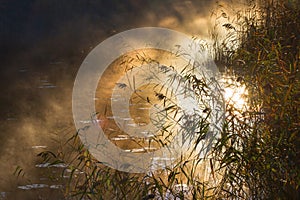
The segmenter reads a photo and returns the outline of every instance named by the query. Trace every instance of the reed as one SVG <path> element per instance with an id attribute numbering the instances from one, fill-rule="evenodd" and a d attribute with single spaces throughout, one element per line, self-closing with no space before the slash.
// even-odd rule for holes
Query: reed
<path id="1" fill-rule="evenodd" d="M 284 0 L 270 0 L 257 3 L 249 0 L 246 9 L 237 10 L 233 21 L 221 25 L 229 30 L 227 37 L 222 41 L 219 40 L 217 32 L 212 31 L 211 35 L 215 42 L 214 47 L 216 62 L 225 67 L 231 76 L 236 77 L 236 81 L 245 85 L 249 93 L 247 110 L 238 110 L 234 106 L 227 104 L 224 124 L 220 136 L 214 146 L 211 153 L 204 162 L 196 157 L 182 157 L 174 166 L 151 173 L 145 174 L 131 174 L 110 169 L 92 157 L 79 140 L 77 133 L 64 144 L 66 150 L 58 153 L 54 152 L 42 152 L 38 155 L 46 162 L 52 161 L 52 164 L 65 163 L 68 167 L 62 172 L 62 176 L 67 174 L 69 178 L 65 184 L 64 192 L 67 199 L 155 199 L 286 199 L 299 199 L 300 173 L 300 141 L 299 136 L 300 108 L 299 104 L 300 90 L 299 73 L 300 51 L 300 1 Z M 201 91 L 206 89 L 204 82 L 185 74 L 186 80 Z M 193 133 L 199 135 L 199 143 L 207 130 L 207 124 L 203 123 L 196 129 L 202 131 Z M 238 44 L 237 49 L 229 49 L 227 44 Z M 22 169 L 18 168 L 15 173 L 22 174 Z M 223 11 L 219 17 L 226 16 L 226 11 Z M 204 178 L 201 172 L 205 172 L 208 177 Z"/>

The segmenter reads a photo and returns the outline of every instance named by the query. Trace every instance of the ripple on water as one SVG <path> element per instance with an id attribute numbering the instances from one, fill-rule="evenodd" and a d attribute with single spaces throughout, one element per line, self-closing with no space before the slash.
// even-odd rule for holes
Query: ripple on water
<path id="1" fill-rule="evenodd" d="M 39 85 L 38 88 L 43 89 L 47 89 L 56 88 L 57 86 L 51 83 L 47 80 L 42 80 L 40 81 L 41 83 L 40 87 Z"/>
<path id="2" fill-rule="evenodd" d="M 3 199 L 5 199 L 7 197 L 7 193 L 5 192 L 0 192 L 0 200 Z"/>
<path id="3" fill-rule="evenodd" d="M 156 150 L 158 149 L 154 147 L 143 147 L 145 148 L 141 148 L 127 149 L 123 150 L 126 152 L 130 152 L 137 153 L 146 152 Z"/>
<path id="4" fill-rule="evenodd" d="M 47 147 L 48 146 L 40 145 L 35 145 L 37 146 L 32 146 L 32 149 L 46 149 Z"/>
<path id="5" fill-rule="evenodd" d="M 55 185 L 39 184 L 29 184 L 27 185 L 23 185 L 16 187 L 19 189 L 25 190 L 38 189 L 48 188 L 53 189 L 60 189 L 64 186 L 60 185 Z"/>
<path id="6" fill-rule="evenodd" d="M 40 168 L 54 167 L 59 168 L 66 168 L 69 166 L 67 165 L 62 163 L 56 164 L 46 163 L 42 163 L 40 164 L 36 164 L 35 167 Z"/>
<path id="7" fill-rule="evenodd" d="M 29 185 L 24 185 L 16 187 L 19 189 L 25 190 L 38 189 L 50 187 L 46 184 L 31 184 Z"/>

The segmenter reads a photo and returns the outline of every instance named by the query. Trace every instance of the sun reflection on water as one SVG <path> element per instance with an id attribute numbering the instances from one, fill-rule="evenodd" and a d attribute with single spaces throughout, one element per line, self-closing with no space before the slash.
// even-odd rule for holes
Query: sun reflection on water
<path id="1" fill-rule="evenodd" d="M 248 91 L 245 85 L 240 82 L 238 77 L 237 79 L 233 76 L 227 76 L 223 78 L 224 82 L 224 98 L 226 105 L 232 108 L 237 111 L 242 112 L 246 111 L 248 106 L 247 99 L 248 95 Z"/>

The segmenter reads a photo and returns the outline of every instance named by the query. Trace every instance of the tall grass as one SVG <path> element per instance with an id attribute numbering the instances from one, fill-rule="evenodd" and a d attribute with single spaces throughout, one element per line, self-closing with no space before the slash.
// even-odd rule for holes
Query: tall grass
<path id="1" fill-rule="evenodd" d="M 62 173 L 69 176 L 64 190 L 66 198 L 84 199 L 192 199 L 299 199 L 300 173 L 300 141 L 299 136 L 300 128 L 300 99 L 299 65 L 300 59 L 300 6 L 299 1 L 283 0 L 271 0 L 258 3 L 248 2 L 247 9 L 237 11 L 234 20 L 222 25 L 230 30 L 228 35 L 223 42 L 217 41 L 217 34 L 213 32 L 212 37 L 216 39 L 215 46 L 216 60 L 223 65 L 237 76 L 236 81 L 246 85 L 249 93 L 247 110 L 237 110 L 233 105 L 226 105 L 226 113 L 224 125 L 221 134 L 211 153 L 204 163 L 194 157 L 180 159 L 176 165 L 156 172 L 152 174 L 131 174 L 110 169 L 92 157 L 79 140 L 78 133 L 66 142 L 67 150 L 58 154 L 51 152 L 43 152 L 39 155 L 46 161 L 52 160 L 54 165 L 62 161 L 69 166 Z M 202 88 L 204 83 L 192 76 L 186 76 L 194 86 Z M 240 45 L 235 49 L 229 49 L 227 44 L 236 42 Z M 203 131 L 207 131 L 205 123 L 199 127 Z M 207 173 L 207 177 L 203 179 L 202 172 Z M 204 134 L 199 134 L 199 142 Z"/>
<path id="2" fill-rule="evenodd" d="M 229 52 L 220 45 L 217 52 L 219 61 L 237 73 L 243 83 L 247 85 L 249 92 L 249 111 L 242 113 L 244 117 L 234 120 L 235 116 L 228 113 L 223 136 L 215 150 L 221 162 L 221 167 L 226 168 L 221 187 L 221 192 L 217 195 L 221 198 L 264 199 L 299 199 L 300 169 L 299 151 L 300 147 L 299 131 L 300 111 L 299 103 L 300 85 L 299 79 L 300 39 L 300 6 L 299 1 L 260 1 L 260 8 L 247 10 L 244 18 L 239 18 L 235 23 L 240 46 L 235 52 Z"/>

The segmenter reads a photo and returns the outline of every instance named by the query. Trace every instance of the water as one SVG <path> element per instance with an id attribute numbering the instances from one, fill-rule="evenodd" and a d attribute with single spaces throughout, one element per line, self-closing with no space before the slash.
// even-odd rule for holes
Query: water
<path id="1" fill-rule="evenodd" d="M 109 2 L 92 1 L 84 5 L 52 1 L 27 1 L 12 0 L 0 4 L 0 54 L 1 58 L 0 79 L 1 99 L 0 108 L 1 112 L 0 121 L 0 154 L 1 158 L 0 169 L 0 199 L 63 199 L 63 187 L 64 180 L 54 178 L 52 181 L 50 177 L 59 177 L 59 172 L 67 166 L 59 165 L 49 168 L 47 164 L 42 164 L 36 156 L 39 152 L 46 150 L 57 151 L 60 141 L 64 141 L 76 131 L 73 124 L 71 104 L 72 89 L 77 71 L 86 56 L 97 44 L 113 34 L 135 27 L 148 26 L 161 26 L 174 29 L 193 35 L 201 35 L 207 38 L 207 18 L 210 14 L 211 1 L 172 1 L 172 5 L 166 4 L 159 1 L 146 1 L 142 2 L 130 0 L 119 2 L 117 6 Z M 15 178 L 12 174 L 17 166 L 23 167 L 25 173 L 24 177 Z M 117 133 L 111 140 L 118 141 L 125 141 L 131 139 Z M 140 107 L 141 111 L 148 111 L 148 107 Z M 136 152 L 146 150 L 134 148 Z M 68 179 L 67 173 L 63 179 Z M 111 128 L 111 132 L 116 130 Z"/>

